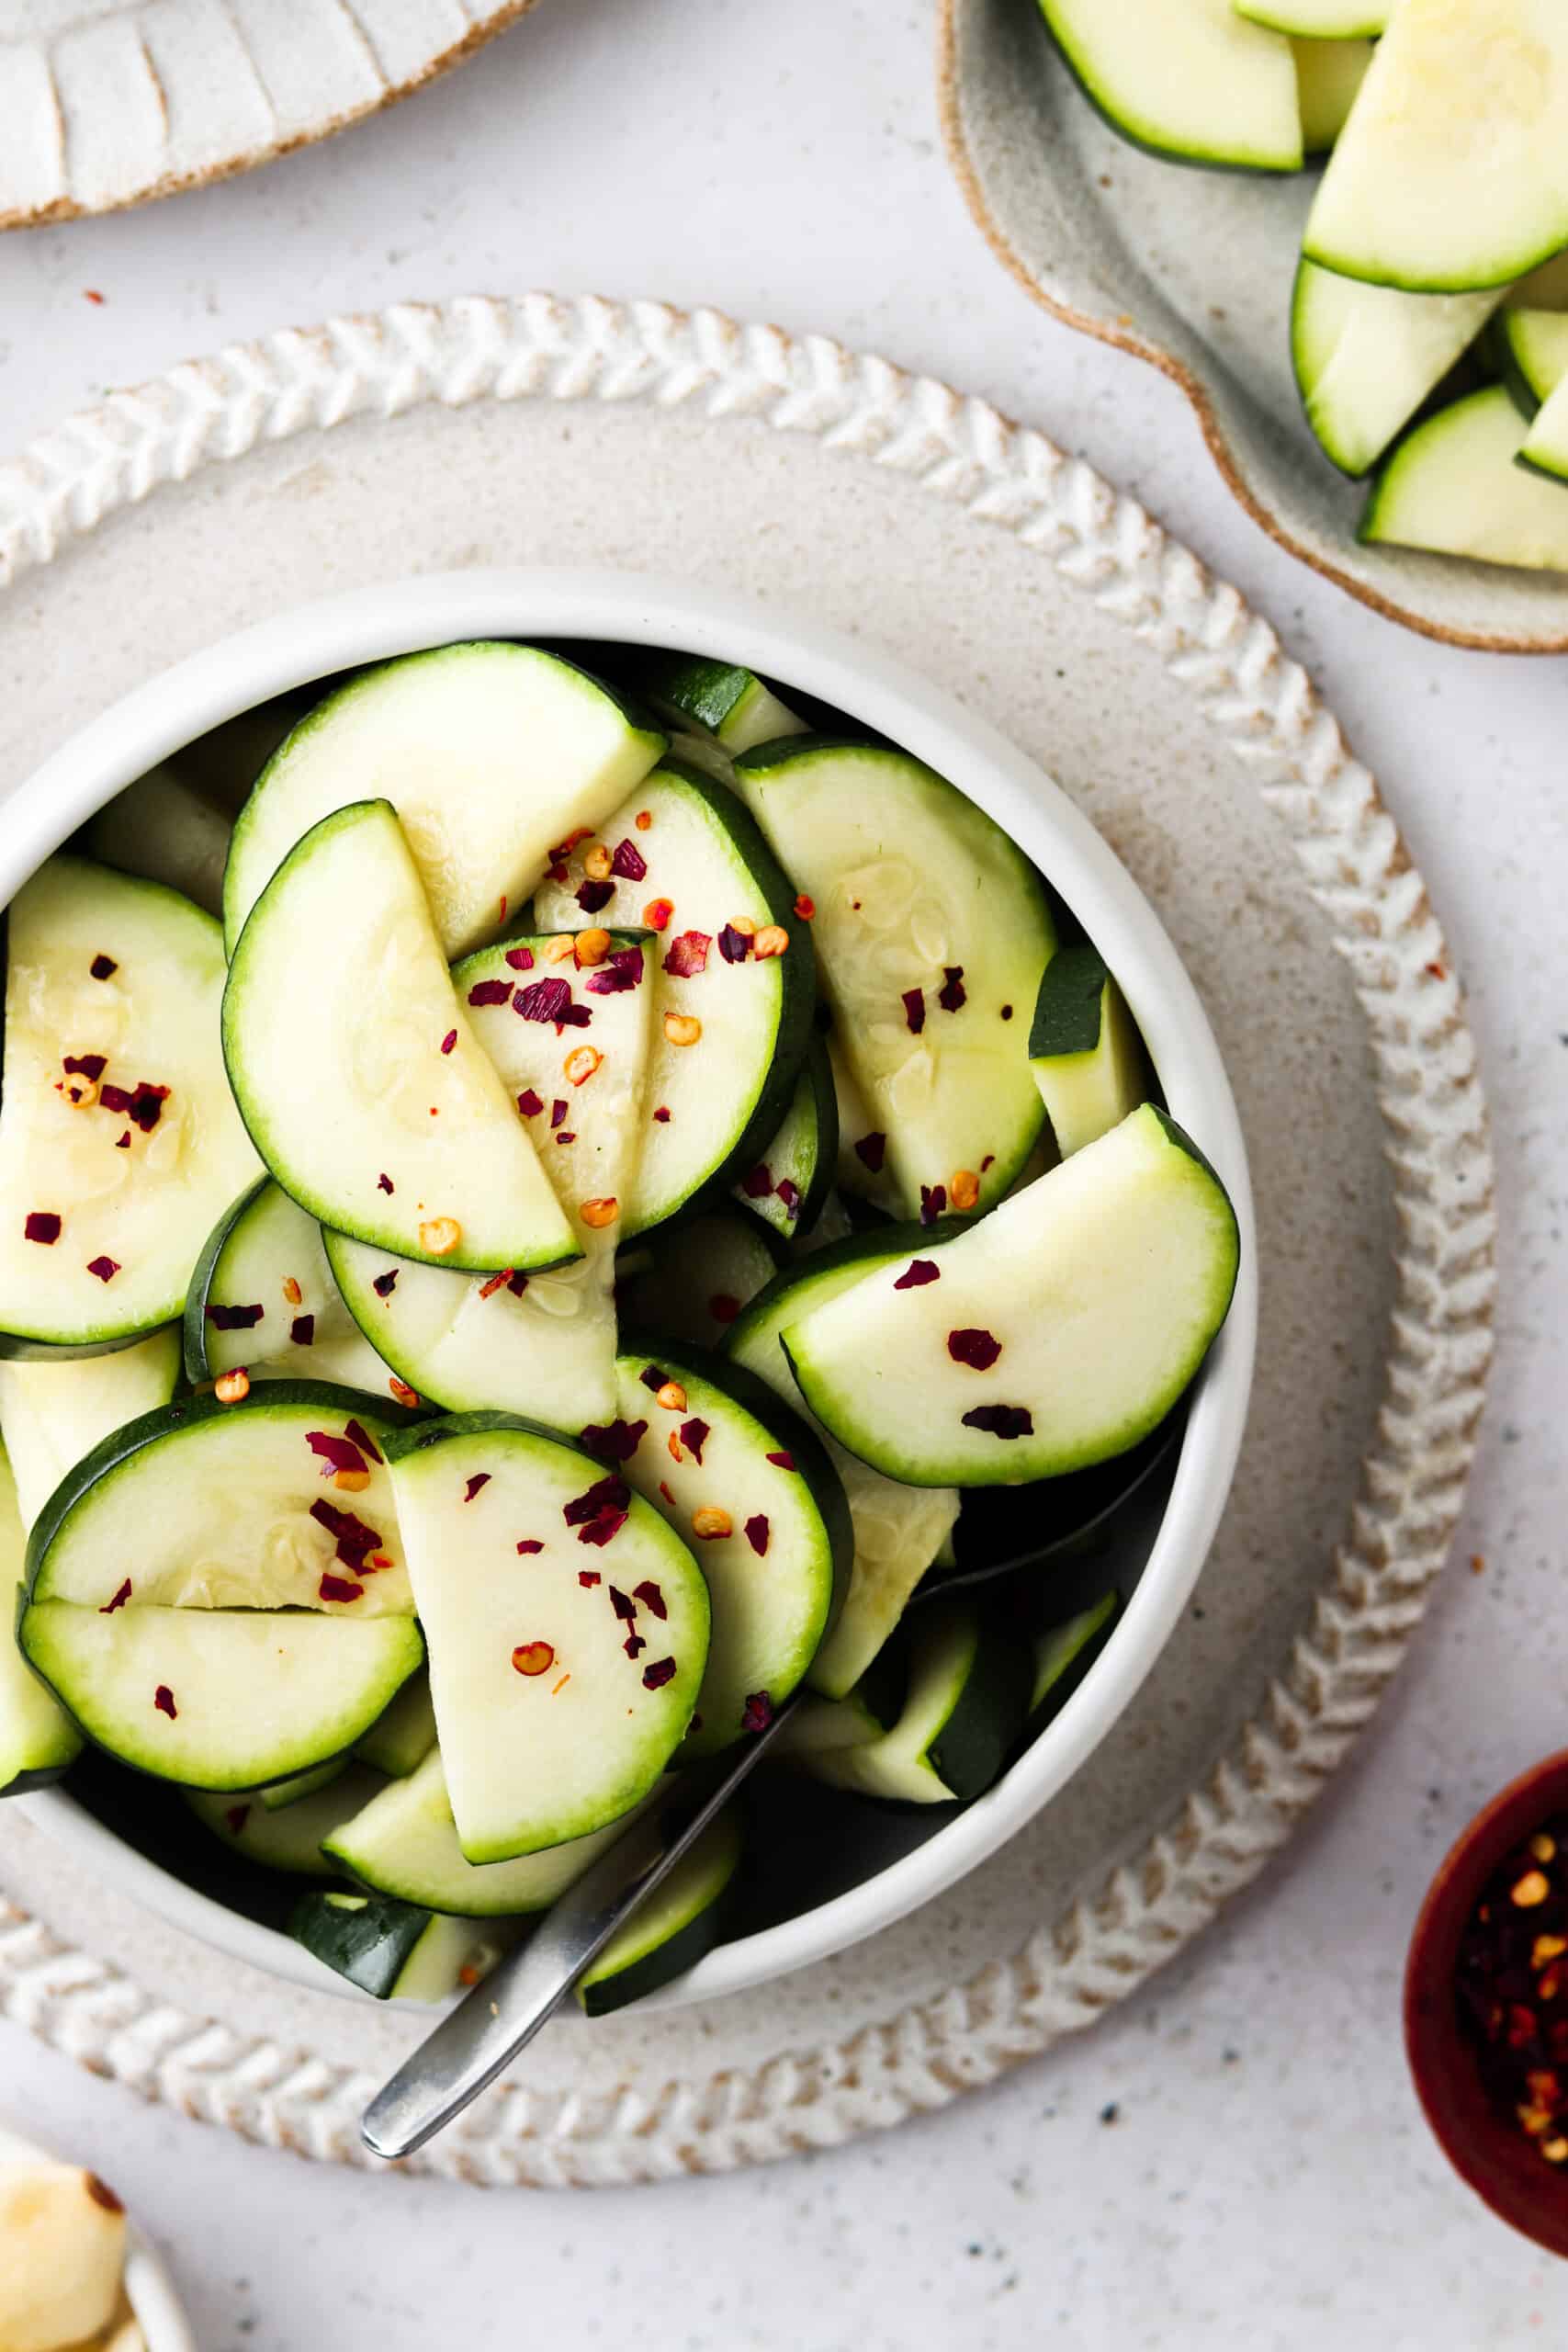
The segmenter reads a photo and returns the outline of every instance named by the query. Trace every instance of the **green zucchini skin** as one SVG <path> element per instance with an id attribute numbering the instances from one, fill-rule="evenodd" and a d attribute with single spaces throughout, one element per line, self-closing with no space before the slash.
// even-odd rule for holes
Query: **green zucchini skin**
<path id="1" fill-rule="evenodd" d="M 209 1236 L 195 1263 L 183 1319 L 182 1337 L 186 1376 L 194 1385 L 212 1377 L 206 1347 L 206 1314 L 217 1267 L 231 1236 L 273 1180 L 265 1172 L 232 1203 Z"/>
<path id="2" fill-rule="evenodd" d="M 722 1897 L 704 1909 L 667 1943 L 619 1973 L 580 1987 L 578 1998 L 584 2012 L 590 2018 L 610 2014 L 643 1998 L 686 1973 L 722 1940 L 728 1908 Z"/>
<path id="3" fill-rule="evenodd" d="M 346 1897 L 318 1892 L 304 1895 L 289 1917 L 289 1935 L 331 1969 L 377 1999 L 391 1998 L 405 1968 L 430 1924 L 431 1913 L 395 1898 L 372 1894 Z"/>
<path id="4" fill-rule="evenodd" d="M 1012 1754 L 1029 1706 L 1032 1662 L 1009 1623 L 999 1614 L 987 1612 L 982 1617 L 975 1659 L 956 1706 L 926 1750 L 927 1759 L 956 1801 L 968 1802 L 981 1794 L 999 1778 Z"/>
<path id="5" fill-rule="evenodd" d="M 1111 1590 L 1090 1607 L 1057 1627 L 1048 1629 L 1036 1647 L 1024 1740 L 1031 1741 L 1060 1713 L 1085 1680 L 1111 1641 L 1124 1605 L 1120 1591 Z"/>
<path id="6" fill-rule="evenodd" d="M 634 1915 L 580 1980 L 577 1989 L 578 2005 L 592 2018 L 630 2006 L 684 1974 L 721 1940 L 735 1906 L 738 1880 L 744 1854 L 739 1807 L 732 1803 L 710 1824 L 641 1913 Z M 623 1946 L 628 1950 L 626 1963 L 618 1965 L 616 1955 Z"/>

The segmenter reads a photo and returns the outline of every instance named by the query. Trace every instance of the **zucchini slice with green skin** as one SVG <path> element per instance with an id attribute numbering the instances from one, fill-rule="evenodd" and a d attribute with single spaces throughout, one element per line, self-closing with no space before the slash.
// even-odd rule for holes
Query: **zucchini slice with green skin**
<path id="1" fill-rule="evenodd" d="M 392 804 L 407 832 L 447 958 L 464 955 L 503 930 L 544 875 L 552 849 L 578 827 L 598 824 L 651 768 L 664 748 L 664 737 L 643 727 L 600 682 L 557 657 L 521 644 L 478 641 L 411 655 L 363 672 L 321 703 L 290 734 L 264 770 L 236 824 L 225 884 L 225 933 L 231 955 L 254 903 L 295 845 L 323 819 L 352 802 L 381 798 Z"/>
<path id="2" fill-rule="evenodd" d="M 629 1326 L 662 1333 L 676 1340 L 705 1347 L 720 1347 L 736 1318 L 787 1262 L 784 1248 L 772 1230 L 726 1206 L 682 1220 L 648 1236 L 621 1254 L 617 1291 L 623 1320 Z"/>
<path id="3" fill-rule="evenodd" d="M 836 1177 L 839 1151 L 838 1105 L 833 1072 L 825 1038 L 813 1035 L 788 1113 L 757 1164 L 733 1188 L 734 1197 L 787 1239 L 813 1231 Z"/>
<path id="4" fill-rule="evenodd" d="M 264 1176 L 224 1212 L 204 1247 L 192 1277 L 184 1321 L 184 1356 L 187 1377 L 198 1385 L 243 1364 L 254 1377 L 331 1381 L 373 1394 L 388 1395 L 390 1368 L 365 1338 L 344 1303 L 330 1268 L 320 1226 L 272 1180 Z"/>
<path id="5" fill-rule="evenodd" d="M 287 1811 L 326 1788 L 347 1770 L 350 1758 L 340 1755 L 286 1781 L 269 1784 L 256 1792 L 257 1801 L 267 1813 Z"/>
<path id="6" fill-rule="evenodd" d="M 1377 461 L 1483 328 L 1506 294 L 1506 287 L 1450 295 L 1415 294 L 1341 277 L 1304 257 L 1299 265 L 1292 296 L 1291 332 L 1293 369 L 1307 420 L 1325 452 L 1344 473 L 1359 478 Z"/>
<path id="7" fill-rule="evenodd" d="M 186 1790 L 184 1800 L 197 1818 L 229 1848 L 263 1867 L 292 1874 L 331 1879 L 340 1876 L 338 1867 L 322 1852 L 322 1840 L 366 1808 L 381 1785 L 376 1774 L 357 1768 L 339 1771 L 332 1781 L 309 1791 L 297 1804 L 282 1808 L 267 1808 L 265 1791 L 246 1795 Z"/>
<path id="8" fill-rule="evenodd" d="M 511 1923 L 498 1921 L 482 1930 L 472 1920 L 442 1916 L 395 1898 L 335 1890 L 313 1891 L 303 1897 L 289 1918 L 288 1932 L 295 1940 L 355 1986 L 378 1999 L 401 1998 L 437 2004 L 468 1989 L 487 1976 L 519 1937 Z"/>
<path id="9" fill-rule="evenodd" d="M 14 1478 L 5 1454 L 0 1453 L 0 1798 L 27 1793 L 58 1781 L 80 1754 L 82 1739 L 73 1721 L 27 1663 L 17 1640 L 17 1626 L 24 1597 L 26 1536 Z"/>
<path id="10" fill-rule="evenodd" d="M 819 1646 L 807 1678 L 812 1688 L 830 1698 L 843 1697 L 860 1679 L 894 1630 L 910 1596 L 948 1537 L 959 1512 L 960 1497 L 955 1488 L 916 1487 L 889 1479 L 840 1445 L 808 1410 L 804 1416 L 820 1437 L 844 1488 L 853 1531 L 854 1553 L 848 1588 L 835 1622 Z M 908 1263 L 911 1251 L 964 1228 L 950 1222 L 929 1228 L 887 1227 L 876 1235 L 854 1235 L 817 1250 L 798 1265 L 784 1271 L 746 1309 L 727 1336 L 725 1355 L 764 1382 L 798 1413 L 803 1404 L 781 1346 L 781 1330 L 856 1286 L 879 1267 Z"/>
<path id="11" fill-rule="evenodd" d="M 1115 130 L 1143 149 L 1175 161 L 1256 172 L 1297 172 L 1304 158 L 1291 47 L 1283 36 L 1246 21 L 1224 0 L 1040 0 L 1046 24 L 1087 96 Z"/>
<path id="12" fill-rule="evenodd" d="M 1330 158 L 1310 215 L 1303 246 L 1310 259 L 1343 276 L 1421 292 L 1461 292 L 1509 284 L 1568 243 L 1568 19 L 1548 0 L 1400 0 L 1381 40 L 1351 117 Z"/>
<path id="13" fill-rule="evenodd" d="M 909 1679 L 905 1702 L 895 1725 L 878 1739 L 807 1752 L 802 1760 L 815 1776 L 866 1795 L 908 1803 L 931 1804 L 975 1799 L 997 1781 L 1019 1738 L 1029 1703 L 1031 1666 L 1010 1626 L 974 1606 L 956 1600 L 921 1611 L 911 1623 Z"/>
<path id="14" fill-rule="evenodd" d="M 1362 541 L 1416 548 L 1529 570 L 1568 571 L 1568 499 L 1516 462 L 1529 429 L 1506 385 L 1493 385 L 1443 408 L 1413 431 L 1396 449 L 1374 483 L 1358 535 Z"/>
<path id="15" fill-rule="evenodd" d="M 1561 483 L 1568 481 L 1568 392 L 1564 392 L 1562 378 L 1544 401 L 1531 423 L 1517 454 L 1517 465 Z"/>
<path id="16" fill-rule="evenodd" d="M 198 1238 L 258 1167 L 224 1077 L 218 1020 L 224 974 L 220 933 L 209 916 L 171 889 L 60 854 L 29 877 L 8 909 L 4 1113 L 0 1117 L 0 1355 L 94 1354 L 126 1345 L 182 1314 Z"/>
<path id="17" fill-rule="evenodd" d="M 960 1172 L 976 1188 L 966 1206 L 987 1205 L 1004 1194 L 1039 1136 L 1043 1116 L 1022 1053 L 1022 1027 L 1056 941 L 1043 883 L 1021 852 L 988 817 L 943 779 L 896 749 L 804 736 L 750 753 L 737 763 L 737 781 L 777 854 L 815 907 L 811 926 L 823 986 L 833 1008 L 835 1039 L 875 1125 L 868 1136 L 851 1137 L 862 1159 L 885 1159 L 901 1214 L 919 1215 L 928 1195 L 943 1208 Z"/>
<path id="18" fill-rule="evenodd" d="M 686 1973 L 722 1939 L 728 1898 L 744 1850 L 739 1807 L 731 1804 L 716 1817 L 660 1887 L 615 1936 L 578 1981 L 575 1995 L 586 2016 L 601 2016 L 631 2005 Z"/>
<path id="19" fill-rule="evenodd" d="M 1227 1314 L 1239 1266 L 1239 1233 L 1229 1196 L 1195 1146 L 1163 1112 L 1149 1103 L 955 1238 L 904 1254 L 783 1329 L 783 1343 L 807 1404 L 836 1438 L 889 1477 L 915 1485 L 994 1485 L 1056 1476 L 1122 1454 L 1161 1422 L 1191 1382 Z"/>
<path id="20" fill-rule="evenodd" d="M 1517 401 L 1522 414 L 1532 418 L 1568 374 L 1568 313 L 1527 306 L 1504 310 L 1495 321 L 1488 341 L 1503 379 Z"/>
<path id="21" fill-rule="evenodd" d="M 899 1217 L 899 1189 L 893 1171 L 886 1164 L 886 1140 L 842 1050 L 829 1032 L 826 1043 L 834 1087 L 838 1141 L 836 1181 L 838 1191 L 852 1202 L 863 1202 L 892 1220 Z"/>
<path id="22" fill-rule="evenodd" d="M 1108 1644 L 1122 1606 L 1121 1594 L 1111 1590 L 1088 1608 L 1040 1634 L 1035 1645 L 1026 1736 L 1032 1738 L 1060 1711 L 1081 1684 Z"/>
<path id="23" fill-rule="evenodd" d="M 1143 1041 L 1120 989 L 1100 953 L 1088 943 L 1061 949 L 1045 968 L 1036 999 L 1029 1042 L 1029 1060 L 1062 1159 L 1066 1159 L 1122 1122 L 1151 1094 L 1151 1075 Z"/>
<path id="24" fill-rule="evenodd" d="M 329 1835 L 327 1855 L 373 1891 L 451 1916 L 476 1919 L 514 1917 L 546 1910 L 629 1825 L 620 1817 L 588 1835 L 509 1860 L 475 1864 L 467 1859 L 458 1839 L 442 1756 L 437 1749 L 412 1775 L 376 1792 L 363 1810 Z"/>
<path id="25" fill-rule="evenodd" d="M 585 1836 L 629 1810 L 657 1781 L 688 1726 L 707 1660 L 710 1618 L 707 1590 L 694 1557 L 660 1516 L 614 1471 L 550 1434 L 504 1415 L 479 1414 L 414 1427 L 388 1441 L 391 1472 L 412 1588 L 430 1648 L 430 1681 L 447 1786 L 463 1854 L 476 1864 L 503 1861 Z M 434 1900 L 429 1907 L 462 1910 L 467 1906 Z"/>
<path id="26" fill-rule="evenodd" d="M 1292 46 L 1296 66 L 1303 151 L 1307 159 L 1318 158 L 1331 151 L 1345 127 L 1373 54 L 1373 42 L 1363 39 L 1326 40 L 1293 39 Z"/>
<path id="27" fill-rule="evenodd" d="M 1237 14 L 1248 21 L 1297 39 L 1298 50 L 1309 43 L 1329 44 L 1375 39 L 1385 29 L 1394 0 L 1232 0 Z"/>
<path id="28" fill-rule="evenodd" d="M 405 1779 L 420 1767 L 436 1745 L 437 1734 L 427 1673 L 422 1672 L 410 1679 L 384 1713 L 356 1746 L 357 1758 L 391 1779 Z"/>
<path id="29" fill-rule="evenodd" d="M 847 1588 L 854 1538 L 843 1487 L 819 1440 L 767 1385 L 738 1365 L 658 1340 L 629 1345 L 618 1359 L 618 1418 L 614 1430 L 583 1434 L 690 1545 L 709 1590 L 713 1623 L 706 1666 L 683 1756 L 709 1756 L 765 1725 L 807 1674 Z"/>
<path id="30" fill-rule="evenodd" d="M 727 786 L 688 767 L 667 761 L 602 828 L 600 838 L 577 842 L 536 895 L 535 921 L 542 931 L 649 926 L 657 931 L 652 1037 L 637 1164 L 618 1225 L 622 1238 L 667 1220 L 708 1186 L 721 1192 L 753 1166 L 789 1108 L 812 1029 L 815 987 L 809 933 L 792 910 L 795 892 L 745 807 Z M 753 941 L 766 933 L 770 947 L 787 941 L 779 953 L 757 956 Z M 609 852 L 615 861 L 608 877 L 586 872 Z"/>
<path id="31" fill-rule="evenodd" d="M 179 1326 L 170 1325 L 130 1346 L 103 1356 L 54 1362 L 0 1362 L 0 1419 L 24 1528 L 29 1528 L 69 1471 L 125 1424 L 172 1402 L 181 1379 Z"/>
<path id="32" fill-rule="evenodd" d="M 778 1757 L 800 1756 L 860 1746 L 883 1737 L 893 1729 L 904 1708 L 908 1690 L 909 1656 L 908 1641 L 900 1635 L 888 1640 L 852 1690 L 837 1700 L 810 1694 L 799 1699 L 773 1750 Z"/>
<path id="33" fill-rule="evenodd" d="M 222 1002 L 223 1051 L 235 1100 L 258 1150 L 285 1190 L 322 1224 L 403 1256 L 474 1272 L 552 1265 L 578 1255 L 574 1238 L 511 1097 L 478 1041 L 452 982 L 414 862 L 390 803 L 383 800 L 340 808 L 295 845 L 258 899 L 233 953 Z"/>
<path id="34" fill-rule="evenodd" d="M 711 734 L 734 757 L 758 745 L 806 731 L 806 724 L 755 672 L 714 660 L 676 653 L 653 653 L 636 664 L 637 687 L 656 707 L 683 724 L 697 726 Z"/>

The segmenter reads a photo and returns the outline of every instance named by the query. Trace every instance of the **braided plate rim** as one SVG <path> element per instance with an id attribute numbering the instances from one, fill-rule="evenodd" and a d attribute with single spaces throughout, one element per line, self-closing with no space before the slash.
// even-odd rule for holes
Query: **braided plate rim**
<path id="1" fill-rule="evenodd" d="M 392 309 L 227 348 L 74 416 L 0 469 L 0 589 L 51 559 L 119 507 L 265 442 L 424 404 L 534 399 L 696 405 L 708 418 L 748 415 L 901 472 L 991 527 L 1009 531 L 1154 650 L 1197 697 L 1284 828 L 1351 974 L 1369 1030 L 1394 1191 L 1397 1284 L 1383 1393 L 1348 1533 L 1284 1662 L 1237 1738 L 1137 1855 L 1022 1945 L 947 1993 L 835 2042 L 644 2096 L 504 2088 L 411 2167 L 490 2185 L 621 2185 L 750 2164 L 843 2141 L 944 2105 L 1088 2025 L 1182 1948 L 1280 1849 L 1371 1714 L 1423 1611 L 1459 1519 L 1491 1353 L 1495 1223 L 1484 1105 L 1460 990 L 1422 883 L 1369 775 L 1268 624 L 1090 468 L 979 401 L 827 340 L 735 323 L 717 312 L 538 295 Z M 200 2119 L 320 2158 L 375 2166 L 356 2137 L 368 2075 L 181 2011 L 0 1898 L 0 2011 L 79 2061 Z"/>

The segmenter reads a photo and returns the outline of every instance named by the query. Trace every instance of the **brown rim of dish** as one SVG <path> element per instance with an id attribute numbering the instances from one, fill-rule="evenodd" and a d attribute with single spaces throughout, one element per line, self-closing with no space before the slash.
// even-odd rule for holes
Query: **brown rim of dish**
<path id="1" fill-rule="evenodd" d="M 32 209 L 0 212 L 0 232 L 15 231 L 114 213 L 215 185 L 275 162 L 372 118 L 451 72 L 533 10 L 538 0 L 511 0 L 486 24 L 471 27 L 461 38 L 401 83 L 389 85 L 366 104 L 344 111 L 314 128 L 292 134 L 198 171 L 171 174 L 128 193 L 96 203 L 83 203 L 68 197 Z"/>
<path id="2" fill-rule="evenodd" d="M 1548 640 L 1450 626 L 1403 605 L 1292 536 L 1248 484 L 1239 469 L 1202 381 L 1174 355 L 1127 327 L 1082 312 L 1048 291 L 1008 240 L 993 216 L 966 141 L 961 117 L 956 54 L 956 0 L 938 0 L 936 51 L 939 114 L 947 157 L 974 220 L 998 260 L 1036 304 L 1066 325 L 1143 360 L 1175 382 L 1190 402 L 1211 456 L 1235 500 L 1277 545 L 1382 616 L 1422 636 L 1457 647 L 1492 652 L 1541 655 L 1568 652 L 1568 630 Z"/>

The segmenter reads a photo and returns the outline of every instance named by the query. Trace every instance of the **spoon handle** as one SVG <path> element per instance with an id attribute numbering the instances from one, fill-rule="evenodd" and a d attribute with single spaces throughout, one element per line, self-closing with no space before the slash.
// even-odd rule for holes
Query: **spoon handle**
<path id="1" fill-rule="evenodd" d="M 439 2023 L 372 2099 L 362 2119 L 361 2136 L 373 2154 L 392 2160 L 413 2154 L 464 2110 L 526 2047 L 618 1929 L 659 1887 L 769 1750 L 792 1713 L 793 1702 L 782 1708 L 767 1729 L 746 1744 L 724 1777 L 672 1838 L 665 1838 L 670 1804 L 649 1806 L 557 1902 L 537 1930 Z M 679 1809 L 679 1781 L 671 1792 Z"/>

